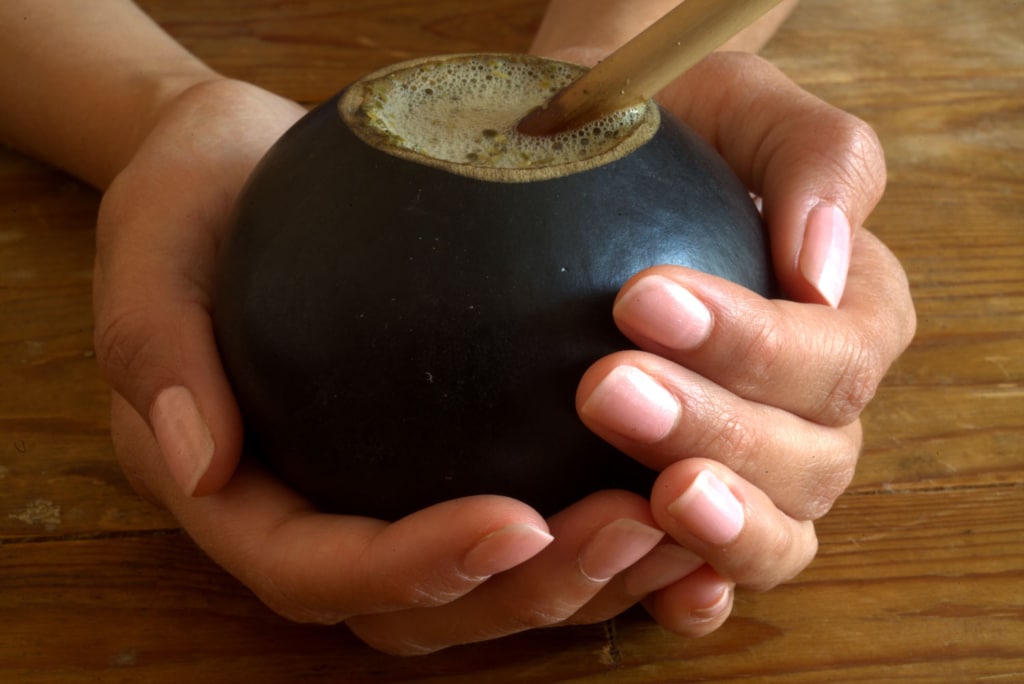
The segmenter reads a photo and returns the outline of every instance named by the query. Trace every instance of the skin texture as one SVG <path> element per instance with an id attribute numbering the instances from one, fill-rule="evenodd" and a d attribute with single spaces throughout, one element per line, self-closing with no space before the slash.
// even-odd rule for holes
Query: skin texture
<path id="1" fill-rule="evenodd" d="M 639 347 L 597 360 L 578 385 L 580 418 L 601 437 L 662 472 L 649 498 L 611 491 L 594 494 L 546 520 L 517 501 L 479 496 L 440 504 L 390 525 L 371 519 L 323 515 L 259 469 L 242 462 L 239 416 L 214 346 L 208 309 L 213 266 L 231 206 L 253 165 L 303 109 L 270 93 L 215 74 L 174 43 L 128 1 L 8 0 L 0 4 L 0 98 L 0 140 L 61 167 L 105 190 L 98 221 L 95 297 L 96 355 L 113 388 L 112 429 L 118 459 L 137 490 L 173 512 L 203 549 L 280 614 L 295 620 L 347 624 L 368 644 L 391 653 L 416 654 L 538 627 L 605 620 L 641 600 L 659 624 L 683 636 L 699 636 L 718 628 L 729 615 L 736 586 L 764 591 L 800 573 L 817 551 L 813 521 L 825 514 L 852 477 L 861 442 L 859 415 L 888 367 L 910 341 L 916 324 L 904 273 L 889 251 L 862 226 L 884 189 L 884 158 L 868 126 L 803 92 L 769 64 L 750 54 L 720 54 L 708 59 L 663 92 L 661 101 L 715 145 L 764 205 L 777 271 L 790 299 L 770 301 L 709 276 L 679 268 L 657 267 L 626 282 L 613 312 L 620 327 Z M 534 50 L 591 64 L 673 3 L 578 2 L 555 0 Z M 78 112 L 69 126 L 62 114 Z"/>

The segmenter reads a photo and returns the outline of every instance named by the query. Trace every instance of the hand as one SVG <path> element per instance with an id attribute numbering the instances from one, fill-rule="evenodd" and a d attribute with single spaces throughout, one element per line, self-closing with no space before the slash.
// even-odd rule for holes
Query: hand
<path id="1" fill-rule="evenodd" d="M 108 185 L 98 223 L 95 286 L 96 349 L 99 362 L 114 388 L 113 431 L 118 457 L 136 488 L 169 508 L 204 549 L 278 612 L 298 620 L 345 621 L 367 642 L 394 653 L 422 652 L 535 627 L 607 619 L 644 597 L 659 622 L 682 633 L 705 633 L 727 616 L 734 583 L 764 588 L 795 573 L 813 554 L 813 530 L 806 521 L 821 513 L 849 478 L 859 408 L 913 329 L 913 313 L 898 264 L 864 232 L 853 241 L 850 283 L 842 293 L 847 238 L 871 208 L 881 190 L 881 155 L 865 128 L 805 95 L 763 64 L 715 62 L 693 72 L 666 102 L 711 139 L 764 201 L 781 278 L 795 301 L 826 301 L 836 309 L 760 301 L 698 274 L 664 268 L 661 280 L 634 279 L 616 307 L 620 325 L 644 348 L 601 360 L 581 382 L 581 415 L 594 430 L 663 471 L 650 502 L 623 492 L 599 492 L 546 521 L 520 503 L 490 496 L 444 503 L 392 524 L 360 518 L 322 515 L 258 468 L 240 463 L 241 421 L 218 356 L 210 325 L 209 295 L 217 256 L 232 205 L 252 167 L 303 109 L 252 86 L 218 78 L 128 2 L 92 4 L 5 2 L 0 23 L 13 29 L 2 45 L 12 105 L 0 117 L 0 138 L 100 186 Z M 711 313 L 706 336 L 691 346 L 656 334 L 658 320 L 633 296 L 670 282 L 691 290 L 690 314 L 676 323 L 692 329 L 697 300 Z M 595 6 L 558 2 L 570 14 L 555 22 L 571 34 L 599 29 L 614 42 L 637 26 L 635 3 L 611 0 Z M 607 418 L 607 409 L 624 398 L 649 399 L 659 385 L 661 401 L 639 412 L 648 428 L 661 416 L 663 431 L 652 441 Z M 613 368 L 632 367 L 652 380 L 616 397 Z M 808 368 L 839 368 L 802 397 L 793 382 L 818 379 Z M 719 349 L 731 350 L 751 368 L 736 371 Z M 713 472 L 739 502 L 742 516 L 713 478 L 699 473 Z M 545 22 L 547 39 L 558 45 L 566 35 Z M 793 432 L 767 429 L 775 419 Z"/>
<path id="2" fill-rule="evenodd" d="M 661 473 L 651 498 L 653 516 L 672 540 L 709 562 L 701 571 L 650 596 L 646 605 L 661 624 L 684 635 L 702 635 L 718 627 L 728 615 L 733 585 L 765 590 L 794 576 L 813 558 L 817 547 L 812 521 L 826 513 L 851 480 L 862 443 L 859 416 L 889 366 L 911 341 L 916 323 L 905 275 L 894 256 L 861 225 L 881 196 L 885 178 L 882 151 L 868 126 L 803 92 L 762 59 L 744 54 L 715 54 L 664 91 L 661 101 L 718 148 L 750 188 L 762 196 L 777 272 L 790 300 L 768 301 L 730 283 L 686 269 L 662 266 L 637 275 L 622 289 L 615 306 L 616 322 L 642 351 L 623 352 L 601 360 L 585 375 L 578 392 L 579 415 L 595 433 Z M 722 598 L 710 614 L 708 596 Z"/>
<path id="3" fill-rule="evenodd" d="M 495 637 L 527 628 L 595 622 L 611 618 L 639 599 L 663 627 L 687 637 L 703 636 L 722 625 L 731 611 L 734 586 L 764 591 L 795 576 L 813 559 L 818 546 L 812 521 L 824 515 L 851 480 L 862 437 L 857 416 L 888 364 L 914 327 L 899 264 L 875 237 L 863 230 L 857 234 L 847 293 L 839 310 L 787 301 L 767 301 L 740 287 L 708 275 L 676 267 L 658 267 L 638 275 L 624 287 L 616 306 L 617 322 L 643 350 L 619 352 L 596 363 L 581 381 L 578 397 L 581 418 L 601 437 L 660 472 L 648 509 L 623 492 L 600 492 L 547 521 L 556 541 L 533 560 L 499 575 L 460 599 L 434 608 L 365 615 L 348 622 L 362 638 L 382 649 L 398 653 L 425 652 L 456 643 Z M 670 346 L 652 340 L 676 337 L 693 319 L 692 310 L 678 314 L 665 302 L 681 288 L 709 308 L 711 324 L 694 345 Z M 618 573 L 602 587 L 575 573 L 594 540 L 602 533 L 619 558 Z M 668 532 L 661 540 L 638 525 Z M 643 542 L 659 544 L 643 556 Z"/>
<path id="4" fill-rule="evenodd" d="M 477 497 L 441 504 L 390 525 L 376 520 L 322 514 L 253 464 L 239 465 L 241 434 L 239 413 L 223 371 L 212 334 L 209 304 L 216 259 L 234 201 L 253 167 L 273 141 L 304 112 L 298 106 L 244 83 L 214 80 L 192 87 L 164 109 L 148 138 L 104 195 L 98 224 L 95 296 L 97 358 L 115 391 L 112 404 L 113 437 L 119 460 L 136 489 L 168 508 L 203 549 L 280 614 L 296 620 L 332 623 L 350 619 L 356 631 L 381 648 L 406 653 L 487 638 L 570 616 L 608 584 L 609 579 L 645 555 L 662 539 L 643 498 L 613 493 L 599 494 L 549 522 L 521 503 L 496 497 Z M 356 616 L 380 613 L 399 615 L 428 606 L 443 606 L 482 587 L 467 601 L 440 615 L 457 614 L 459 620 L 427 638 L 418 624 L 380 636 Z M 604 609 L 611 615 L 658 587 L 634 582 L 626 598 Z M 536 556 L 537 561 L 512 578 L 487 579 Z"/>
<path id="5" fill-rule="evenodd" d="M 660 472 L 646 513 L 630 495 L 603 491 L 548 520 L 556 541 L 534 559 L 496 577 L 460 599 L 431 608 L 361 616 L 348 622 L 366 641 L 393 652 L 423 652 L 472 639 L 491 638 L 530 627 L 593 622 L 612 617 L 639 597 L 662 626 L 685 636 L 701 636 L 721 626 L 730 613 L 735 585 L 762 591 L 796 576 L 813 558 L 818 547 L 813 522 L 826 513 L 851 480 L 861 444 L 859 416 L 888 367 L 911 340 L 916 323 L 905 276 L 895 257 L 867 230 L 854 230 L 877 203 L 885 181 L 881 149 L 867 125 L 806 94 L 766 62 L 749 55 L 716 55 L 665 93 L 665 100 L 707 138 L 736 140 L 721 150 L 743 179 L 763 197 L 779 277 L 793 299 L 768 301 L 736 285 L 687 269 L 662 265 L 637 275 L 623 287 L 613 310 L 619 327 L 641 348 L 600 359 L 579 383 L 578 407 L 582 420 L 601 437 Z M 618 546 L 620 571 L 602 587 L 590 586 L 575 573 L 591 547 L 572 540 L 594 540 L 602 534 Z M 668 532 L 652 551 L 632 562 L 654 535 L 642 532 L 639 524 Z M 846 231 L 824 241 L 830 249 L 820 249 L 815 231 Z M 840 208 L 847 220 L 821 211 L 808 218 L 823 203 Z M 586 56 L 575 51 L 557 56 L 586 62 Z M 730 107 L 748 114 L 746 119 L 726 115 Z"/>
<path id="6" fill-rule="evenodd" d="M 699 556 L 675 544 L 662 543 L 663 527 L 685 544 L 697 547 L 672 520 L 659 520 L 659 490 L 655 491 L 653 511 L 641 498 L 617 492 L 601 492 L 545 522 L 519 502 L 481 496 L 433 507 L 392 525 L 365 519 L 322 515 L 257 468 L 245 465 L 231 478 L 239 453 L 238 415 L 215 354 L 207 308 L 212 262 L 228 210 L 252 164 L 299 110 L 236 83 L 205 86 L 178 104 L 106 195 L 101 218 L 96 300 L 99 356 L 115 387 L 114 434 L 121 462 L 138 487 L 168 507 L 210 555 L 249 586 L 272 608 L 293 619 L 327 622 L 346 621 L 366 641 L 388 652 L 413 653 L 498 636 L 535 626 L 603 620 L 650 594 L 648 605 L 663 624 L 684 633 L 702 633 L 727 616 L 733 581 L 766 587 L 765 528 L 792 526 L 795 541 L 777 550 L 785 560 L 775 579 L 795 573 L 806 561 L 814 534 L 776 509 L 763 526 L 748 523 L 736 539 Z M 706 463 L 739 494 L 748 511 L 773 510 L 771 499 L 717 463 Z M 235 133 L 236 91 L 223 103 L 220 98 L 240 87 L 243 110 L 262 132 L 251 145 L 221 145 L 223 135 Z M 681 492 L 699 461 L 690 459 L 666 468 L 661 481 Z M 748 556 L 747 568 L 730 566 L 728 548 Z M 900 272 L 889 264 L 881 269 L 887 282 Z M 583 387 L 602 373 L 600 364 L 584 380 Z M 173 459 L 206 449 L 204 458 Z M 599 434 L 608 431 L 582 413 Z M 193 440 L 175 441 L 180 434 L 197 435 Z M 172 401 L 159 401 L 169 387 Z"/>
<path id="7" fill-rule="evenodd" d="M 215 78 L 192 86 L 167 105 L 148 137 L 105 192 L 98 217 L 94 293 L 97 357 L 111 385 L 147 420 L 161 445 L 170 474 L 185 493 L 200 495 L 220 489 L 236 469 L 241 449 L 241 420 L 218 355 L 211 328 L 209 302 L 217 255 L 235 199 L 254 165 L 273 142 L 305 112 L 300 106 L 243 83 Z"/>
<path id="8" fill-rule="evenodd" d="M 652 515 L 675 543 L 708 561 L 700 572 L 648 597 L 647 608 L 664 627 L 684 635 L 697 637 L 721 626 L 728 614 L 733 585 L 763 591 L 792 578 L 812 560 L 818 547 L 812 522 L 825 514 L 851 481 L 861 445 L 860 413 L 892 359 L 899 353 L 913 331 L 913 314 L 897 262 L 875 237 L 862 228 L 856 235 L 847 290 L 839 309 L 780 300 L 770 302 L 734 285 L 700 273 L 673 267 L 657 267 L 637 276 L 623 289 L 616 306 L 616 320 L 643 351 L 622 352 L 601 360 L 589 370 L 579 388 L 580 415 L 590 428 L 620 449 L 661 472 L 651 495 Z M 723 602 L 713 605 L 698 596 L 712 596 L 717 585 Z M 694 319 L 711 323 L 692 337 Z M 693 312 L 703 304 L 709 314 Z"/>

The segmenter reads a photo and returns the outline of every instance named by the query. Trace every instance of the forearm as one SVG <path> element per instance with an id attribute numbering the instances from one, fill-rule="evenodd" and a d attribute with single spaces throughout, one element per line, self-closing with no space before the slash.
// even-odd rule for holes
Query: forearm
<path id="1" fill-rule="evenodd" d="M 0 8 L 0 102 L 0 141 L 67 171 L 103 189 L 131 158 L 164 104 L 191 85 L 217 76 L 178 44 L 128 0 L 2 0 Z"/>
<path id="2" fill-rule="evenodd" d="M 539 54 L 547 54 L 566 48 L 594 48 L 609 52 L 623 44 L 679 4 L 678 0 L 560 0 L 551 0 L 541 26 L 530 51 Z M 783 0 L 757 22 L 727 42 L 722 49 L 756 52 L 764 46 L 797 4 L 798 0 Z"/>

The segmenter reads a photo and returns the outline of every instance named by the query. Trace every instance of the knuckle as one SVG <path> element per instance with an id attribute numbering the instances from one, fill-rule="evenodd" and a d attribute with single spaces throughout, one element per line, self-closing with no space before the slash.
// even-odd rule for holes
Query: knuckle
<path id="1" fill-rule="evenodd" d="M 836 469 L 821 477 L 818 481 L 812 496 L 805 509 L 798 514 L 797 518 L 808 521 L 813 521 L 821 519 L 830 511 L 837 500 L 849 486 L 853 478 L 853 467 Z"/>
<path id="2" fill-rule="evenodd" d="M 861 449 L 861 422 L 857 420 L 845 429 L 853 434 L 845 438 L 843 446 L 838 449 L 831 469 L 821 479 L 816 491 L 817 495 L 815 501 L 808 513 L 807 520 L 817 520 L 827 514 L 838 499 L 849 487 L 854 478 Z"/>
<path id="3" fill-rule="evenodd" d="M 758 421 L 751 420 L 749 415 L 745 413 L 743 405 L 728 401 L 700 389 L 690 394 L 687 409 L 689 428 L 686 432 L 686 452 L 690 455 L 710 459 L 723 464 L 742 477 L 757 477 L 749 470 L 757 468 L 759 459 L 767 452 L 772 451 L 773 434 Z"/>
<path id="4" fill-rule="evenodd" d="M 876 133 L 870 125 L 853 115 L 840 110 L 832 109 L 833 116 L 828 137 L 833 150 L 838 150 L 840 154 L 831 154 L 835 177 L 841 180 L 846 186 L 866 193 L 867 204 L 872 205 L 882 197 L 886 183 L 886 166 L 883 149 Z"/>
<path id="5" fill-rule="evenodd" d="M 773 533 L 767 539 L 763 552 L 763 558 L 764 562 L 759 564 L 760 573 L 754 578 L 751 588 L 758 591 L 766 591 L 775 587 L 790 578 L 788 565 L 783 561 L 792 554 L 794 540 L 790 528 L 786 525 L 780 525 L 773 528 Z"/>
<path id="6" fill-rule="evenodd" d="M 775 578 L 774 587 L 794 579 L 808 567 L 817 555 L 818 547 L 818 540 L 811 522 L 805 524 L 810 533 L 802 536 L 798 541 L 794 539 L 791 544 L 790 553 L 786 563 L 782 564 L 783 569 Z"/>
<path id="7" fill-rule="evenodd" d="M 777 319 L 769 315 L 749 311 L 744 313 L 745 327 L 749 332 L 745 340 L 733 350 L 733 368 L 743 368 L 742 374 L 737 379 L 736 392 L 744 397 L 759 393 L 766 386 L 771 384 L 778 368 L 784 364 L 783 360 L 788 348 L 785 336 Z"/>
<path id="8" fill-rule="evenodd" d="M 861 429 L 859 420 L 844 428 L 829 431 L 838 435 L 838 443 L 830 448 L 825 458 L 814 458 L 811 469 L 812 473 L 808 483 L 807 494 L 793 510 L 786 510 L 789 515 L 798 521 L 816 521 L 827 515 L 835 503 L 852 483 L 860 453 L 861 443 Z"/>
<path id="9" fill-rule="evenodd" d="M 873 347 L 861 340 L 857 339 L 846 344 L 846 348 L 830 357 L 836 359 L 844 359 L 834 373 L 831 387 L 825 392 L 824 401 L 819 411 L 819 420 L 824 424 L 836 426 L 848 425 L 856 420 L 874 397 L 884 371 L 882 363 Z"/>
<path id="10" fill-rule="evenodd" d="M 756 460 L 759 454 L 763 453 L 767 436 L 751 427 L 748 422 L 727 411 L 721 410 L 697 446 L 697 454 L 720 461 L 742 477 L 749 477 L 748 469 Z"/>
<path id="11" fill-rule="evenodd" d="M 107 378 L 130 377 L 138 365 L 143 346 L 138 343 L 138 313 L 130 310 L 98 317 L 94 335 L 94 346 L 98 362 Z"/>
<path id="12" fill-rule="evenodd" d="M 795 578 L 809 565 L 817 553 L 818 543 L 811 523 L 805 523 L 812 532 L 808 535 L 797 535 L 792 527 L 787 525 L 776 526 L 773 530 L 762 542 L 755 562 L 751 563 L 739 573 L 737 583 L 747 589 L 758 592 L 767 591 Z"/>

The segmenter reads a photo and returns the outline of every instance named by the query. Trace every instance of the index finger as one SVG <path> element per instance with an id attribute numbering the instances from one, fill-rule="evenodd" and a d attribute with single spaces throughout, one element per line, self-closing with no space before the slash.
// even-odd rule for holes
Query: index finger
<path id="1" fill-rule="evenodd" d="M 775 270 L 787 295 L 798 301 L 825 303 L 835 307 L 842 298 L 853 232 L 862 224 L 883 195 L 886 179 L 884 153 L 875 133 L 865 122 L 824 102 L 796 85 L 774 66 L 752 54 L 718 53 L 711 55 L 662 92 L 661 100 L 718 150 L 751 191 L 763 197 L 764 216 L 770 232 Z"/>
<path id="2" fill-rule="evenodd" d="M 909 343 L 917 323 L 905 276 L 891 252 L 867 230 L 857 233 L 847 293 L 838 310 L 781 300 L 766 300 L 734 284 L 692 270 L 669 266 L 652 268 L 632 278 L 620 292 L 613 311 L 619 328 L 640 347 L 689 368 L 743 398 L 785 410 L 822 425 L 843 426 L 855 420 L 873 395 L 887 368 Z"/>

